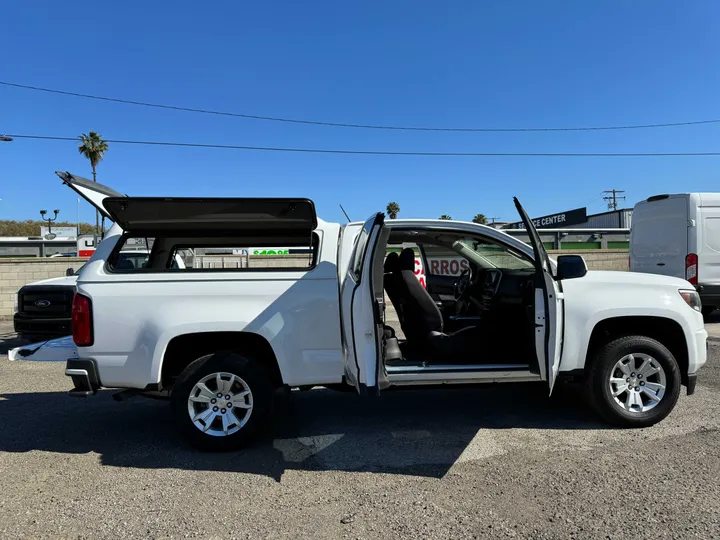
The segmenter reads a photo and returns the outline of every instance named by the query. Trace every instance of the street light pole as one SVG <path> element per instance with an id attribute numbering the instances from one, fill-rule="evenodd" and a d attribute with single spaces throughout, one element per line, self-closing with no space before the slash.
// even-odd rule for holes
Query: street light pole
<path id="1" fill-rule="evenodd" d="M 59 209 L 54 209 L 54 218 L 46 218 L 47 210 L 39 210 L 43 221 L 47 221 L 49 226 L 48 234 L 44 237 L 49 240 L 55 239 L 56 235 L 52 233 L 51 226 L 52 226 L 52 222 L 56 221 L 59 213 Z"/>

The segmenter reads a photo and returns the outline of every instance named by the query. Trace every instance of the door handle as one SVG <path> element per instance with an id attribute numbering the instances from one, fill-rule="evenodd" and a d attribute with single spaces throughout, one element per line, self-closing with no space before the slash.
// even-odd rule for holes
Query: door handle
<path id="1" fill-rule="evenodd" d="M 656 263 L 657 266 L 665 266 L 665 263 L 661 263 L 663 262 L 659 263 Z"/>

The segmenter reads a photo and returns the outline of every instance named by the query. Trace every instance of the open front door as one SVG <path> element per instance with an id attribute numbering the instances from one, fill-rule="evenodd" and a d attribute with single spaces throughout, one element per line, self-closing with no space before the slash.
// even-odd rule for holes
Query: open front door
<path id="1" fill-rule="evenodd" d="M 558 373 L 561 355 L 562 345 L 564 315 L 561 283 L 554 279 L 550 260 L 539 235 L 534 225 L 517 198 L 513 198 L 515 205 L 528 233 L 534 251 L 535 267 L 534 321 L 535 327 L 535 346 L 541 377 L 547 381 L 551 393 Z"/>
<path id="2" fill-rule="evenodd" d="M 382 365 L 384 314 L 384 295 L 382 285 L 382 265 L 374 264 L 378 255 L 376 250 L 383 228 L 384 216 L 381 212 L 366 221 L 356 239 L 353 252 L 341 290 L 341 305 L 342 333 L 346 381 L 357 389 L 360 394 L 376 395 L 380 390 L 379 373 Z M 380 268 L 380 282 L 378 288 L 378 279 L 374 271 L 375 267 Z"/>

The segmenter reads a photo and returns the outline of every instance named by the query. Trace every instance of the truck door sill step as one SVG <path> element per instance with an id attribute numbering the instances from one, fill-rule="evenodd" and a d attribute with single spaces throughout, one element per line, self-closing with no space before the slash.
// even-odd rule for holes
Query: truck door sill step
<path id="1" fill-rule="evenodd" d="M 417 364 L 391 365 L 386 365 L 386 370 L 388 374 L 404 373 L 426 373 L 431 372 L 448 373 L 464 372 L 525 371 L 530 367 L 526 364 L 478 364 L 474 365 L 462 364 L 434 364 L 429 365 Z"/>

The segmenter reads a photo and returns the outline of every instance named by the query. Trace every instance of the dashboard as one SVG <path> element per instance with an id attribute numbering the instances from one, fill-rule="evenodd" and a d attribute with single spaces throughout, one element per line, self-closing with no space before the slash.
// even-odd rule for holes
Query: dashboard
<path id="1" fill-rule="evenodd" d="M 471 291 L 471 297 L 481 304 L 484 309 L 488 309 L 493 306 L 504 305 L 521 305 L 532 300 L 533 288 L 533 278 L 536 271 L 532 268 L 522 269 L 482 269 L 478 271 L 478 275 Z"/>

